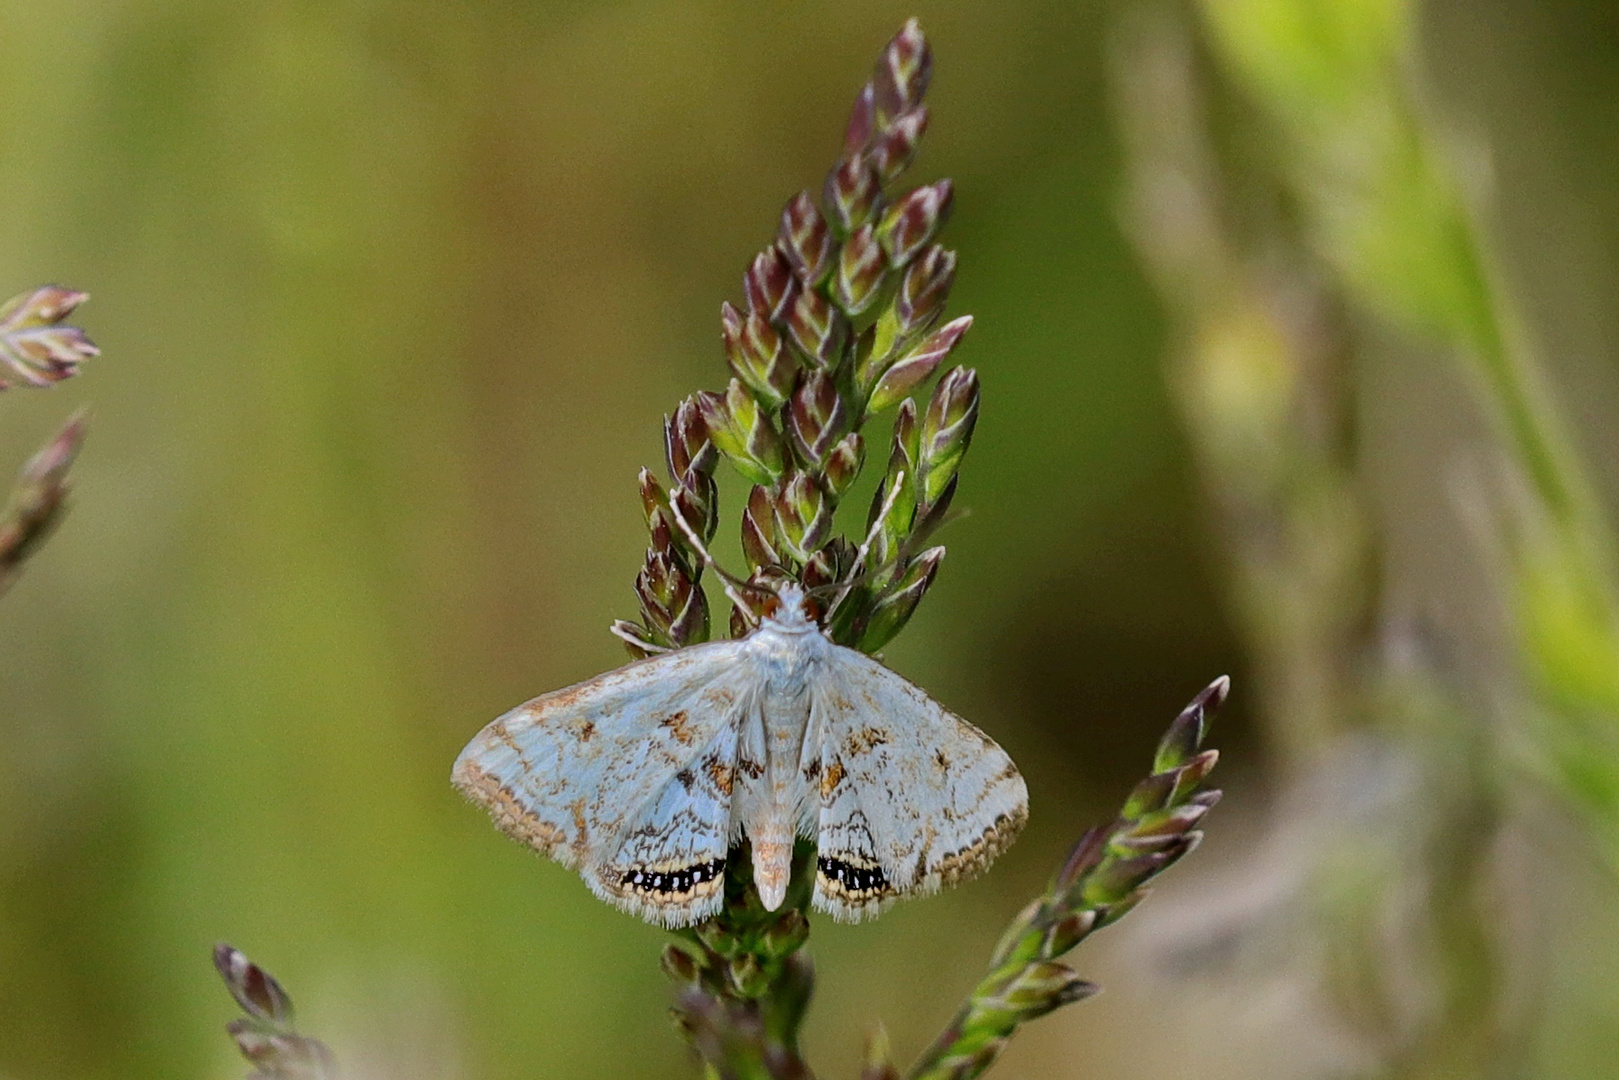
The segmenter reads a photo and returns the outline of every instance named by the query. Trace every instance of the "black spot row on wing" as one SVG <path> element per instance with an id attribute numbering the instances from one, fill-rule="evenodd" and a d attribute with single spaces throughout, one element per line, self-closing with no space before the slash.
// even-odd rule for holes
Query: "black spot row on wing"
<path id="1" fill-rule="evenodd" d="M 689 893 L 695 885 L 717 879 L 724 872 L 725 859 L 717 859 L 672 871 L 651 871 L 638 868 L 624 873 L 620 883 L 641 891 L 667 895 Z"/>
<path id="2" fill-rule="evenodd" d="M 879 867 L 857 867 L 834 858 L 818 857 L 817 864 L 820 874 L 831 881 L 837 882 L 849 893 L 879 892 L 888 889 L 888 882 Z"/>

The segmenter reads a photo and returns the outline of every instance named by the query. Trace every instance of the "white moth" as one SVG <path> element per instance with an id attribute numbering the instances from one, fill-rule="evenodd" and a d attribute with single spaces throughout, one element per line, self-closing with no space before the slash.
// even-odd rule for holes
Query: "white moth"
<path id="1" fill-rule="evenodd" d="M 694 645 L 636 662 L 520 706 L 492 722 L 467 745 L 454 765 L 454 783 L 489 811 L 498 828 L 580 873 L 598 897 L 665 927 L 685 926 L 715 915 L 722 906 L 727 853 L 744 835 L 751 843 L 754 881 L 766 909 L 778 909 L 787 889 L 795 836 L 814 841 L 818 849 L 812 906 L 846 922 L 873 917 L 900 896 L 927 894 L 979 872 L 1012 841 L 1027 818 L 1026 785 L 1006 753 L 988 737 L 872 658 L 831 641 L 807 612 L 805 592 L 791 584 L 780 589 L 778 608 L 745 638 Z"/>

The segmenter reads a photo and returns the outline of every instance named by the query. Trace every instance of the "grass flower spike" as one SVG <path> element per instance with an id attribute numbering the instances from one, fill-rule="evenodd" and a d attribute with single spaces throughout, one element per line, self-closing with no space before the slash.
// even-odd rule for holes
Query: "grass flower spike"
<path id="1" fill-rule="evenodd" d="M 896 190 L 926 128 L 931 51 L 914 19 L 890 41 L 857 98 L 819 203 L 805 190 L 787 200 L 774 241 L 744 269 L 740 302 L 720 305 L 720 342 L 730 373 L 724 388 L 690 395 L 664 419 L 665 477 L 643 468 L 637 482 L 650 542 L 634 582 L 640 619 L 611 624 L 637 661 L 515 707 L 486 726 L 457 757 L 452 781 L 506 833 L 578 873 L 598 898 L 675 933 L 662 967 L 680 989 L 672 1016 L 715 1077 L 808 1080 L 797 1036 L 815 983 L 806 949 L 812 910 L 847 922 L 874 918 L 899 898 L 928 895 L 983 872 L 1026 823 L 1028 791 L 1014 763 L 992 739 L 870 656 L 902 631 L 937 577 L 946 549 L 923 546 L 949 517 L 982 406 L 978 373 L 947 363 L 972 321 L 943 319 L 957 257 L 937 243 L 955 196 L 949 180 Z M 1197 699 L 1164 740 L 1153 770 L 1112 825 L 1084 839 L 1044 896 L 1015 921 L 984 979 L 914 1075 L 964 1077 L 983 1071 L 1018 1025 L 1093 990 L 1056 959 L 1139 902 L 1146 882 L 1196 845 L 1196 825 L 1215 799 L 1196 790 L 1216 758 L 1201 749 L 1205 715 L 1224 698 L 1223 679 Z M 724 521 L 715 474 L 722 460 L 748 485 L 737 519 L 747 576 L 725 572 L 709 550 Z M 859 531 L 840 532 L 838 511 L 869 461 L 867 423 L 892 409 L 887 455 Z M 704 578 L 712 572 L 729 603 L 729 640 L 718 640 Z M 895 1075 L 877 1039 L 865 1074 Z"/>

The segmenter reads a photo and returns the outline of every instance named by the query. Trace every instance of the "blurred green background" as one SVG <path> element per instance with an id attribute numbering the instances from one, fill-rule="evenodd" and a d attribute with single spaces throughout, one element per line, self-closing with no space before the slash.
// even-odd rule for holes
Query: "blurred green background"
<path id="1" fill-rule="evenodd" d="M 288 984 L 305 1020 L 364 1075 L 483 1078 L 684 1075 L 690 1067 L 665 1018 L 659 932 L 597 903 L 575 877 L 503 839 L 448 786 L 449 762 L 472 732 L 514 703 L 624 661 L 606 623 L 630 615 L 644 535 L 633 479 L 661 456 L 659 420 L 687 392 L 724 384 L 717 315 L 792 192 L 819 185 L 871 58 L 908 15 L 919 15 L 936 52 L 932 126 L 911 179 L 955 178 L 957 207 L 943 238 L 962 258 L 950 310 L 978 317 L 957 358 L 981 372 L 984 405 L 940 582 L 887 660 L 1004 743 L 1030 779 L 1030 829 L 989 878 L 859 927 L 816 926 L 819 991 L 808 1046 L 828 1075 L 850 1075 L 873 1017 L 885 1019 L 902 1059 L 923 1045 L 974 979 L 998 929 L 1081 832 L 1145 770 L 1155 734 L 1209 678 L 1229 670 L 1238 689 L 1218 736 L 1229 797 L 1204 848 L 1166 888 L 1194 901 L 1260 837 L 1281 769 L 1244 686 L 1252 655 L 1226 609 L 1227 569 L 1164 374 L 1170 323 L 1121 223 L 1126 180 L 1107 55 L 1130 3 L 199 3 L 1 5 L 0 292 L 57 280 L 93 294 L 77 318 L 105 352 L 69 384 L 0 398 L 0 462 L 21 462 L 78 402 L 96 405 L 71 515 L 0 608 L 0 1075 L 10 1080 L 222 1076 L 242 1071 L 221 1028 L 234 1013 L 209 964 L 213 941 L 230 940 Z M 1482 204 L 1493 249 L 1606 504 L 1619 492 L 1619 186 L 1619 16 L 1606 0 L 1434 0 L 1416 12 L 1427 110 Z M 1155 976 L 1149 941 L 1120 928 L 1076 958 L 1110 993 L 1031 1028 L 997 1076 L 1310 1076 L 1362 1068 L 1361 1050 L 1318 1060 L 1324 1036 L 1295 1017 L 1296 984 L 1255 975 L 1242 984 Z M 1368 417 L 1388 579 L 1421 581 L 1448 635 L 1487 652 L 1504 632 L 1478 590 L 1469 534 L 1433 479 L 1486 430 L 1452 364 L 1418 348 L 1383 352 L 1353 393 Z M 1534 887 L 1493 909 L 1540 957 L 1506 1004 L 1531 1016 L 1527 1075 L 1608 1077 L 1619 1043 L 1619 962 L 1611 880 L 1558 815 L 1531 798 L 1527 824 L 1503 840 Z"/>

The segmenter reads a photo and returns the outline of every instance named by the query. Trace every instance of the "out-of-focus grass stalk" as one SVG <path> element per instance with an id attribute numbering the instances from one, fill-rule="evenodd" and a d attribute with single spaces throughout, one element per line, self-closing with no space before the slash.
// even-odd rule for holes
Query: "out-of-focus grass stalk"
<path id="1" fill-rule="evenodd" d="M 1202 124 L 1203 105 L 1188 77 L 1190 41 L 1165 10 L 1140 15 L 1123 33 L 1114 58 L 1114 85 L 1129 165 L 1127 222 L 1177 326 L 1170 378 L 1233 569 L 1231 581 L 1237 613 L 1253 651 L 1267 738 L 1284 774 L 1308 764 L 1355 717 L 1353 664 L 1370 619 L 1375 569 L 1363 502 L 1347 452 L 1353 422 L 1343 390 L 1345 345 L 1329 298 L 1274 244 L 1269 265 L 1247 257 L 1227 231 L 1217 170 Z"/>
<path id="2" fill-rule="evenodd" d="M 1331 821 L 1300 856 L 1312 861 L 1310 906 L 1325 947 L 1324 978 L 1342 1019 L 1373 1049 L 1383 1076 L 1413 1077 L 1467 1076 L 1501 1053 L 1499 943 L 1479 913 L 1498 816 L 1495 755 L 1486 727 L 1458 708 L 1447 688 L 1404 647 L 1390 649 L 1377 611 L 1379 550 L 1355 453 L 1350 372 L 1355 342 L 1345 328 L 1343 285 L 1320 273 L 1309 247 L 1274 210 L 1274 178 L 1250 167 L 1230 183 L 1210 130 L 1212 113 L 1198 78 L 1200 56 L 1188 22 L 1169 4 L 1137 10 L 1118 35 L 1112 77 L 1129 167 L 1127 221 L 1176 325 L 1172 381 L 1230 559 L 1236 606 L 1255 658 L 1267 728 L 1285 782 L 1306 784 L 1354 759 L 1355 742 L 1333 736 L 1369 728 L 1421 777 L 1399 814 L 1403 836 L 1342 836 Z M 1310 235 L 1332 228 L 1343 246 L 1374 246 L 1421 278 L 1432 252 L 1400 252 L 1397 235 L 1361 236 L 1355 222 L 1335 217 Z M 1419 955 L 1390 955 L 1387 913 L 1413 894 L 1421 898 L 1411 935 L 1427 946 Z M 1394 968 L 1416 965 L 1431 994 L 1419 1021 L 1403 1008 Z M 1338 182 L 1333 160 L 1312 161 L 1308 173 L 1324 185 Z M 1419 230 L 1404 241 L 1425 246 L 1444 238 Z M 1299 166 L 1283 147 L 1280 166 L 1292 180 Z M 1291 55 L 1261 59 L 1279 67 L 1305 62 Z M 1323 214 L 1340 212 L 1322 191 Z M 1268 47 L 1287 52 L 1294 43 L 1274 40 Z"/>
<path id="3" fill-rule="evenodd" d="M 1384 1077 L 1423 1080 L 1512 1075 L 1528 1049 L 1526 1017 L 1509 1015 L 1505 1002 L 1509 996 L 1502 928 L 1487 903 L 1494 894 L 1493 860 L 1502 817 L 1498 762 L 1490 730 L 1463 707 L 1425 661 L 1412 657 L 1397 632 L 1380 657 L 1378 682 L 1371 690 L 1370 707 L 1388 729 L 1399 731 L 1416 758 L 1425 763 L 1421 799 L 1429 811 L 1429 824 L 1416 857 L 1423 870 L 1419 916 L 1433 1004 L 1422 1023 L 1411 1025 L 1408 1018 L 1390 1018 L 1406 1035 L 1385 1047 Z M 1360 949 L 1357 961 L 1370 967 L 1371 978 L 1388 978 L 1381 968 L 1385 951 L 1374 946 Z"/>
<path id="4" fill-rule="evenodd" d="M 278 981 L 238 950 L 222 942 L 214 950 L 215 966 L 228 990 L 244 1014 L 226 1026 L 242 1057 L 255 1067 L 246 1080 L 336 1080 L 338 1070 L 330 1051 L 322 1041 L 296 1032 L 292 1000 Z"/>
<path id="5" fill-rule="evenodd" d="M 1211 49 L 1226 75 L 1264 112 L 1278 138 L 1277 153 L 1315 249 L 1329 263 L 1354 301 L 1380 316 L 1444 339 L 1464 365 L 1497 427 L 1513 493 L 1503 508 L 1511 581 L 1504 584 L 1525 672 L 1539 699 L 1529 730 L 1537 767 L 1583 810 L 1619 868 L 1619 592 L 1615 583 L 1615 536 L 1549 394 L 1492 263 L 1488 243 L 1451 165 L 1424 115 L 1413 68 L 1413 6 L 1401 0 L 1200 0 Z"/>

